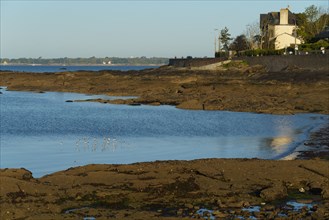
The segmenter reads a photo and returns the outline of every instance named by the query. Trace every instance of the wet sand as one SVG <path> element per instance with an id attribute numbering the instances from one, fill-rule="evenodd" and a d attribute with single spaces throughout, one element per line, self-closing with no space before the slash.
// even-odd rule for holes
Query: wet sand
<path id="1" fill-rule="evenodd" d="M 276 161 L 251 159 L 210 159 L 187 161 L 168 161 L 122 165 L 91 165 L 73 168 L 35 179 L 29 171 L 22 169 L 0 169 L 1 191 L 1 219 L 74 219 L 92 216 L 98 219 L 176 219 L 200 217 L 200 209 L 205 208 L 215 212 L 203 212 L 205 216 L 214 216 L 219 219 L 233 219 L 238 216 L 248 217 L 252 215 L 260 219 L 278 219 L 283 214 L 291 219 L 329 219 L 329 198 L 328 125 L 314 134 L 306 144 L 308 150 L 301 153 L 300 158 L 309 160 Z M 94 73 L 90 72 L 70 72 L 53 74 L 0 72 L 0 86 L 7 86 L 9 90 L 78 92 L 92 94 L 125 95 L 139 96 L 137 99 L 108 101 L 104 100 L 88 100 L 124 104 L 149 104 L 153 105 L 168 104 L 187 109 L 222 110 L 282 114 L 291 114 L 305 112 L 329 114 L 329 75 L 323 71 L 298 70 L 270 73 L 266 72 L 259 66 L 232 66 L 228 68 L 214 71 L 204 70 L 175 69 L 168 67 L 151 70 L 122 72 L 108 71 Z M 296 212 L 284 208 L 287 201 L 298 201 L 304 203 L 312 203 L 312 208 Z M 260 212 L 249 213 L 240 209 L 251 206 L 261 206 Z"/>

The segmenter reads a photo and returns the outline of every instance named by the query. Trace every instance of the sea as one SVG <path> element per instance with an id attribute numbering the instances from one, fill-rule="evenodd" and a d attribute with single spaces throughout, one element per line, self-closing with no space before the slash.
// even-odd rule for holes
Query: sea
<path id="1" fill-rule="evenodd" d="M 122 71 L 137 70 L 150 69 L 157 68 L 160 66 L 152 65 L 146 66 L 140 65 L 136 66 L 126 65 L 64 65 L 11 65 L 0 65 L 0 71 L 6 71 L 27 72 L 35 72 L 39 73 L 50 72 L 57 72 L 78 71 L 92 71 L 113 70 L 118 70 Z"/>
<path id="2" fill-rule="evenodd" d="M 328 115 L 314 114 L 278 115 L 220 111 L 183 110 L 170 106 L 135 106 L 106 104 L 91 102 L 65 102 L 70 100 L 133 98 L 131 97 L 114 97 L 103 95 L 91 95 L 74 93 L 52 92 L 41 93 L 17 91 L 10 91 L 5 87 L 0 88 L 0 117 L 1 121 L 0 132 L 0 168 L 25 168 L 32 171 L 34 177 L 38 177 L 69 168 L 89 164 L 123 164 L 139 162 L 162 160 L 188 160 L 206 158 L 244 158 L 281 159 L 289 156 L 308 139 L 310 132 L 315 130 L 326 124 L 329 119 Z"/>

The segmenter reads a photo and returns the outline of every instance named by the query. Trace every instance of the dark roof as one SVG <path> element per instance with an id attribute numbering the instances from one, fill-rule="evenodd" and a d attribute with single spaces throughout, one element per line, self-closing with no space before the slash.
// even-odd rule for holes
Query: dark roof
<path id="1" fill-rule="evenodd" d="M 265 26 L 269 24 L 272 25 L 279 25 L 280 23 L 280 12 L 270 12 L 266 14 L 260 14 L 260 28 L 264 28 Z M 288 24 L 290 25 L 294 25 L 296 21 L 296 17 L 295 14 L 294 14 L 288 10 Z"/>
<path id="2" fill-rule="evenodd" d="M 327 27 L 326 27 L 324 31 L 321 32 L 314 37 L 316 40 L 325 39 L 329 38 L 329 26 Z"/>

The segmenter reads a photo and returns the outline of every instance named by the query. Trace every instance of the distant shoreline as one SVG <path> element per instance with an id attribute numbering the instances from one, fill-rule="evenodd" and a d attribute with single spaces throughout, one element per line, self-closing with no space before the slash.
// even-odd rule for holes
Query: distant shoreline
<path id="1" fill-rule="evenodd" d="M 64 66 L 62 67 L 69 66 L 159 66 L 168 65 L 166 64 L 71 64 L 67 65 L 59 64 L 0 64 L 0 66 Z"/>

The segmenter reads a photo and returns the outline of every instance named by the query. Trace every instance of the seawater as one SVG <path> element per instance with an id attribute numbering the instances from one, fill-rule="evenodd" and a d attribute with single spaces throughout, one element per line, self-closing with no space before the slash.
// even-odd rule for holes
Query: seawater
<path id="1" fill-rule="evenodd" d="M 56 72 L 77 71 L 91 71 L 112 70 L 118 70 L 122 71 L 137 70 L 150 69 L 160 67 L 158 66 L 127 66 L 105 65 L 94 65 L 90 66 L 86 65 L 78 66 L 71 66 L 49 65 L 34 65 L 36 66 L 30 65 L 0 65 L 0 70 L 2 71 L 6 71 L 27 72 L 34 72 L 38 73 L 51 72 Z"/>
<path id="2" fill-rule="evenodd" d="M 181 110 L 171 106 L 134 106 L 105 104 L 90 102 L 65 102 L 69 100 L 81 100 L 95 98 L 111 99 L 116 97 L 86 95 L 82 94 L 51 92 L 42 93 L 7 91 L 2 88 L 0 98 L 1 110 L 1 168 L 18 168 L 23 167 L 32 171 L 34 176 L 37 177 L 71 167 L 94 163 L 119 164 L 148 161 L 163 160 L 188 160 L 202 158 L 249 158 L 278 159 L 288 155 L 307 138 L 310 131 L 326 123 L 329 116 L 317 114 L 277 115 L 216 111 L 203 111 Z"/>

